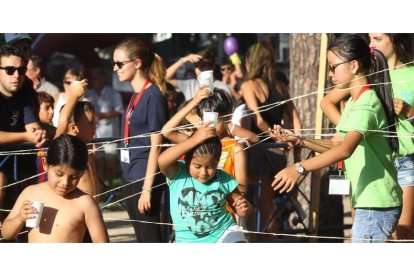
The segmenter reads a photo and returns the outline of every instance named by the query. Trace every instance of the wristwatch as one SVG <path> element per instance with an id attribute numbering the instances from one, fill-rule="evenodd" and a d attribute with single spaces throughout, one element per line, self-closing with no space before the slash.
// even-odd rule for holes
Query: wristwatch
<path id="1" fill-rule="evenodd" d="M 301 175 L 305 175 L 307 172 L 305 168 L 298 162 L 299 163 L 295 163 L 296 171 Z"/>

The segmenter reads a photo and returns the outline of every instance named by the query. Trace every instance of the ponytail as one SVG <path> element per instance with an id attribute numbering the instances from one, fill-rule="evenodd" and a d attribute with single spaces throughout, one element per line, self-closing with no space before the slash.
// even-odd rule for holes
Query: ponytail
<path id="1" fill-rule="evenodd" d="M 371 66 L 368 78 L 369 83 L 376 84 L 373 88 L 380 100 L 386 116 L 389 127 L 386 127 L 388 131 L 396 133 L 396 120 L 393 102 L 393 93 L 391 81 L 388 68 L 388 64 L 386 59 L 384 55 L 378 50 L 374 49 L 372 56 L 372 66 Z M 390 137 L 386 139 L 394 152 L 398 152 L 399 148 L 398 137 Z"/>
<path id="2" fill-rule="evenodd" d="M 150 67 L 148 76 L 151 82 L 155 84 L 161 91 L 164 96 L 166 97 L 168 93 L 167 94 L 166 81 L 165 83 L 166 70 L 163 64 L 162 58 L 157 54 L 154 53 L 154 57 L 153 59 Z"/>

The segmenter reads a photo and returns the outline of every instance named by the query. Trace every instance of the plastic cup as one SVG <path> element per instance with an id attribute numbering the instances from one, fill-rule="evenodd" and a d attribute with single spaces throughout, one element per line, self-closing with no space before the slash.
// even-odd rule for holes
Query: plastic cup
<path id="1" fill-rule="evenodd" d="M 213 128 L 215 128 L 217 126 L 218 114 L 217 112 L 210 112 L 204 111 L 203 114 L 203 123 L 212 122 L 209 126 Z"/>
<path id="2" fill-rule="evenodd" d="M 211 70 L 207 70 L 209 71 L 203 71 L 199 74 L 197 78 L 199 82 L 200 86 L 203 85 L 207 85 L 210 90 L 213 91 L 214 87 L 213 71 Z"/>
<path id="3" fill-rule="evenodd" d="M 26 227 L 34 228 L 39 227 L 40 221 L 41 215 L 42 217 L 43 207 L 43 203 L 36 201 L 32 201 L 32 206 L 36 209 L 38 213 L 34 214 L 33 213 L 34 217 L 30 219 L 27 219 L 26 221 Z"/>

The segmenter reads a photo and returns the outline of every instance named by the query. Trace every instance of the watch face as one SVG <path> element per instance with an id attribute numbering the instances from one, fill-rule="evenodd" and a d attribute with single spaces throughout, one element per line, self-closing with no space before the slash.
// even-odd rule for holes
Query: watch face
<path id="1" fill-rule="evenodd" d="M 303 174 L 305 170 L 304 169 L 300 164 L 296 164 L 296 169 L 299 174 Z"/>

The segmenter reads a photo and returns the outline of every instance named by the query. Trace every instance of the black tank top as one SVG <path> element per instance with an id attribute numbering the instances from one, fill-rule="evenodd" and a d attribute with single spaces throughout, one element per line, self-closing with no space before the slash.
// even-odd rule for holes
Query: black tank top
<path id="1" fill-rule="evenodd" d="M 272 128 L 274 124 L 281 124 L 283 118 L 284 106 L 286 105 L 279 105 L 277 106 L 271 106 L 263 108 L 265 109 L 270 109 L 260 113 L 263 118 Z M 276 87 L 275 87 L 266 79 L 262 79 L 265 83 L 269 89 L 269 93 L 267 99 L 263 103 L 259 103 L 259 107 L 266 106 L 270 104 L 277 103 L 285 100 L 279 92 Z M 263 132 L 253 123 L 252 131 L 258 134 Z"/>

